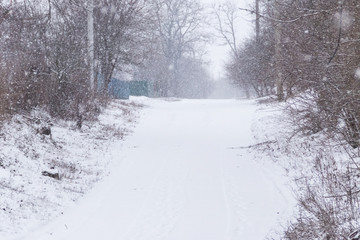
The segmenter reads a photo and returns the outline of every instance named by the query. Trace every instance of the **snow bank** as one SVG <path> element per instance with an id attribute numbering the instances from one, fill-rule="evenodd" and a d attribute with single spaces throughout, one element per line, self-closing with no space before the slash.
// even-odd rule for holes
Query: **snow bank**
<path id="1" fill-rule="evenodd" d="M 127 135 L 135 125 L 140 105 L 124 101 L 114 101 L 104 111 L 96 122 L 84 122 L 81 130 L 76 129 L 74 122 L 62 121 L 56 121 L 52 119 L 43 111 L 37 110 L 32 112 L 30 116 L 17 115 L 4 124 L 0 132 L 0 223 L 0 239 L 27 231 L 48 220 L 62 213 L 63 209 L 74 204 L 77 199 L 85 194 L 95 183 L 109 172 L 109 163 L 112 155 L 106 150 Z M 41 133 L 42 129 L 51 128 L 51 135 Z"/>
<path id="2" fill-rule="evenodd" d="M 350 191 L 355 191 L 359 180 L 357 173 L 358 168 L 356 163 L 360 160 L 358 150 L 352 148 L 333 133 L 330 137 L 325 131 L 313 132 L 306 131 L 302 132 L 298 129 L 299 124 L 294 116 L 289 115 L 289 106 L 297 103 L 296 99 L 291 102 L 281 104 L 274 102 L 261 105 L 253 121 L 253 135 L 259 144 L 251 147 L 256 157 L 260 161 L 272 160 L 285 169 L 289 178 L 297 203 L 291 223 L 285 224 L 279 234 L 271 239 L 282 239 L 285 230 L 289 239 L 326 239 L 330 231 L 337 238 L 348 235 L 359 226 L 358 211 L 352 212 L 351 202 L 358 202 L 356 195 L 346 195 Z"/>

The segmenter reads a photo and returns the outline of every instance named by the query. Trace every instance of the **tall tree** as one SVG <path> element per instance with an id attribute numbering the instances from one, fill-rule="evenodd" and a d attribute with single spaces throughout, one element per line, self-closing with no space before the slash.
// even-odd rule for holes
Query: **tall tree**
<path id="1" fill-rule="evenodd" d="M 283 86 L 284 84 L 283 80 L 282 63 L 281 51 L 282 45 L 282 39 L 281 22 L 275 22 L 275 27 L 274 25 L 275 31 L 274 30 L 275 48 L 275 56 L 276 80 L 276 92 L 278 101 L 283 101 L 284 99 L 284 90 Z M 275 17 L 276 19 L 280 19 L 280 11 L 276 5 L 273 6 Z"/>
<path id="2" fill-rule="evenodd" d="M 251 97 L 250 96 L 251 88 L 251 83 L 248 77 L 244 77 L 240 72 L 238 64 L 241 60 L 241 55 L 239 48 L 239 44 L 237 37 L 239 33 L 238 32 L 236 27 L 238 22 L 240 19 L 240 11 L 234 3 L 230 1 L 225 1 L 227 2 L 217 5 L 213 5 L 212 10 L 213 13 L 216 18 L 215 30 L 218 35 L 217 37 L 222 40 L 224 44 L 228 46 L 230 50 L 230 56 L 231 60 L 227 68 L 228 75 L 233 82 L 239 87 L 243 89 L 247 98 Z"/>
<path id="3" fill-rule="evenodd" d="M 200 30 L 202 23 L 202 15 L 203 9 L 198 1 L 190 0 L 152 0 L 152 4 L 156 15 L 156 27 L 158 35 L 157 36 L 160 42 L 160 48 L 164 57 L 165 57 L 168 64 L 168 69 L 167 69 L 169 77 L 166 83 L 165 82 L 166 95 L 171 96 L 176 96 L 181 86 L 179 67 L 179 62 L 186 54 L 193 55 L 196 53 L 195 44 L 203 40 L 204 34 Z"/>
<path id="4" fill-rule="evenodd" d="M 140 63 L 143 52 L 145 52 L 147 47 L 148 32 L 152 30 L 151 23 L 151 18 L 148 14 L 148 7 L 146 1 L 142 0 L 108 0 L 110 1 L 97 0 L 94 11 L 95 23 L 95 57 L 97 62 L 96 67 L 96 71 L 100 73 L 104 79 L 104 90 L 106 90 L 111 79 L 115 71 L 125 70 L 127 65 L 135 65 Z"/>

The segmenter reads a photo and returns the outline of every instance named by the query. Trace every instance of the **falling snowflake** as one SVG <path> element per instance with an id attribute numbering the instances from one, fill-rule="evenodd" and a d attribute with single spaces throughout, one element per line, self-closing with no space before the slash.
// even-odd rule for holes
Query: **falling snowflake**
<path id="1" fill-rule="evenodd" d="M 359 80 L 360 80 L 360 67 L 356 69 L 355 72 L 355 78 Z"/>
<path id="2" fill-rule="evenodd" d="M 341 26 L 342 30 L 346 31 L 347 30 L 353 25 L 355 19 L 354 18 L 349 12 L 344 10 L 342 13 L 336 13 L 335 16 L 335 20 L 337 27 L 339 27 L 341 23 Z"/>
<path id="3" fill-rule="evenodd" d="M 308 62 L 312 60 L 312 56 L 308 54 L 307 54 L 305 55 L 304 56 L 304 60 Z"/>

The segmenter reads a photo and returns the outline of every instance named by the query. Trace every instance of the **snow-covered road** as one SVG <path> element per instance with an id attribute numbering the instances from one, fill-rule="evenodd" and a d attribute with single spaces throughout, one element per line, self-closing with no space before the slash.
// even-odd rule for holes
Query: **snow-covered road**
<path id="1" fill-rule="evenodd" d="M 22 239 L 29 240 L 147 240 L 233 240 L 237 239 L 258 240 L 263 239 L 273 227 L 278 225 L 278 219 L 288 215 L 292 206 L 289 192 L 282 184 L 282 179 L 277 168 L 270 163 L 255 162 L 248 150 L 237 147 L 253 144 L 251 129 L 252 119 L 257 106 L 250 101 L 222 100 L 185 100 L 172 102 L 159 100 L 139 99 L 149 106 L 143 112 L 140 122 L 135 131 L 125 142 L 114 147 L 113 152 L 114 159 L 111 174 L 102 181 L 83 199 L 73 208 L 68 209 L 63 216 L 47 225 L 34 229 Z"/>

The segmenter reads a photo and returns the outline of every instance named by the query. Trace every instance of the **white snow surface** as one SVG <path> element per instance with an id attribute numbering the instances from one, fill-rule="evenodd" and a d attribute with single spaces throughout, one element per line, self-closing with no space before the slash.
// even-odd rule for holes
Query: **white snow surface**
<path id="1" fill-rule="evenodd" d="M 0 134 L 0 240 L 7 239 L 17 233 L 28 232 L 35 226 L 52 219 L 62 213 L 64 209 L 75 204 L 78 199 L 88 192 L 98 181 L 109 173 L 109 163 L 112 157 L 107 149 L 115 143 L 118 147 L 122 138 L 130 132 L 136 121 L 138 106 L 126 101 L 113 101 L 102 113 L 96 122 L 84 121 L 81 130 L 77 129 L 74 122 L 68 121 L 57 121 L 53 119 L 43 110 L 37 109 L 26 115 L 16 115 L 11 119 L 2 122 Z M 51 125 L 52 136 L 40 134 L 38 130 Z M 43 171 L 56 175 L 57 179 L 42 175 Z"/>
<path id="2" fill-rule="evenodd" d="M 103 155 L 109 159 L 110 174 L 97 183 L 87 194 L 73 205 L 68 207 L 64 214 L 46 224 L 40 223 L 22 234 L 5 238 L 0 236 L 1 240 L 96 240 L 100 239 L 115 240 L 233 240 L 237 239 L 260 240 L 273 233 L 275 229 L 279 229 L 291 215 L 295 202 L 283 171 L 270 160 L 263 159 L 257 160 L 254 154 L 250 152 L 248 146 L 259 144 L 253 136 L 261 128 L 259 120 L 253 127 L 254 117 L 261 119 L 262 113 L 257 111 L 258 107 L 254 101 L 240 100 L 175 100 L 169 101 L 144 98 L 137 98 L 133 100 L 148 105 L 142 111 L 139 122 L 133 134 L 127 137 L 126 142 L 116 141 L 108 149 L 108 153 Z M 7 173 L 1 170 L 0 177 L 7 177 Z"/>

